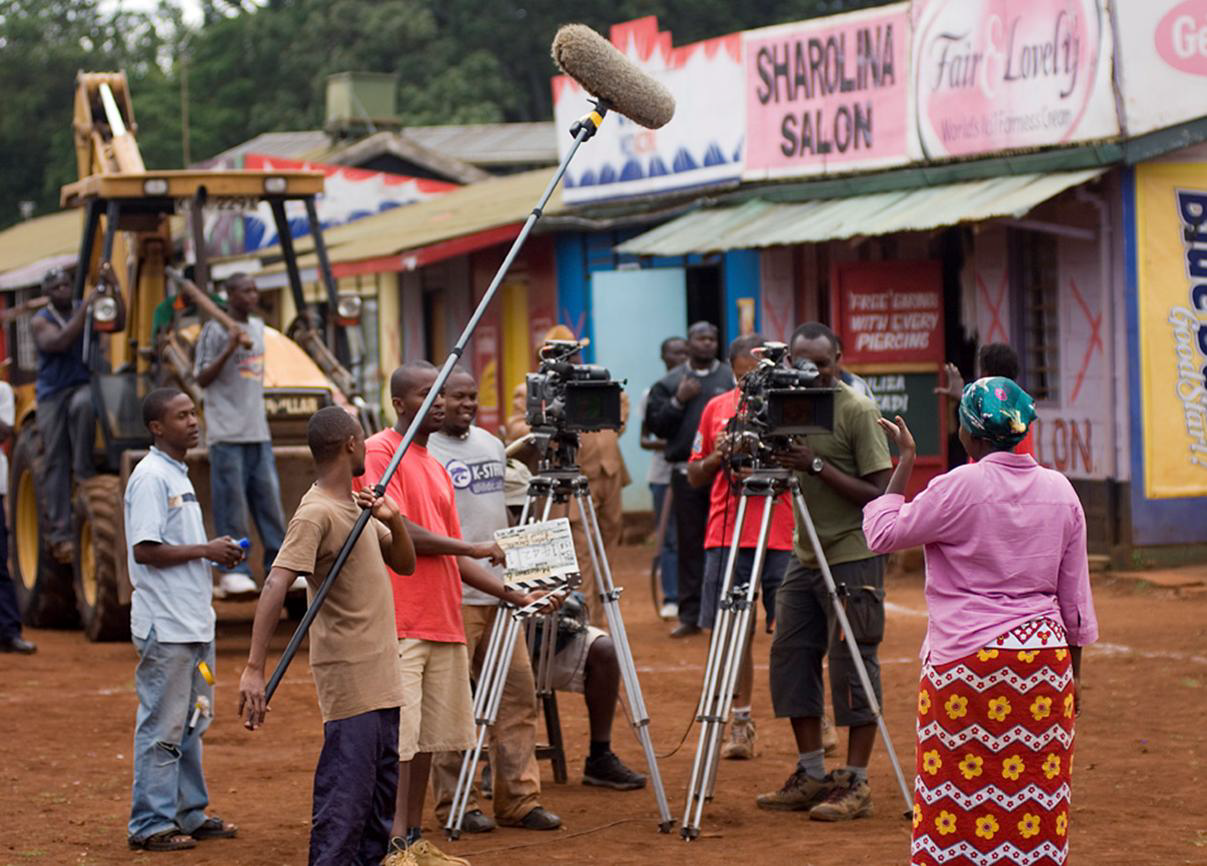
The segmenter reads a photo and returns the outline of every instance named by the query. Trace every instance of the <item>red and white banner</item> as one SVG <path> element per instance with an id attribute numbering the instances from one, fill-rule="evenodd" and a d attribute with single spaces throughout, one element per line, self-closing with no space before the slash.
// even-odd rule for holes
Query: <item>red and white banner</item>
<path id="1" fill-rule="evenodd" d="M 922 152 L 928 160 L 1024 148 L 1044 147 L 1115 136 L 1119 130 L 1111 78 L 1112 40 L 1110 22 L 1102 0 L 914 0 L 913 5 L 913 87 L 917 133 Z"/>
<path id="2" fill-rule="evenodd" d="M 741 38 L 740 32 L 689 45 L 673 46 L 670 32 L 659 31 L 656 17 L 650 16 L 611 27 L 610 40 L 633 64 L 665 85 L 677 101 L 674 118 L 663 128 L 649 131 L 618 114 L 608 115 L 598 135 L 581 148 L 566 173 L 563 197 L 569 204 L 659 193 L 738 180 L 744 157 Z M 575 81 L 564 75 L 552 79 L 553 99 L 560 155 L 564 156 L 573 141 L 567 133 L 573 122 L 591 110 L 589 95 Z"/>
<path id="3" fill-rule="evenodd" d="M 303 170 L 322 171 L 326 176 L 323 193 L 317 198 L 316 207 L 319 219 L 324 229 L 343 224 L 393 208 L 429 199 L 457 188 L 456 184 L 324 163 L 300 161 L 257 154 L 246 154 L 243 168 L 266 171 L 281 170 Z M 256 210 L 244 214 L 244 251 L 249 252 L 276 244 L 279 240 L 269 204 L 261 201 Z M 294 238 L 306 235 L 309 231 L 304 205 L 297 201 L 287 202 L 286 211 Z"/>
<path id="4" fill-rule="evenodd" d="M 759 179 L 880 167 L 908 162 L 911 155 L 909 96 L 909 4 L 901 4 L 744 32 L 743 42 L 746 70 L 746 119 L 748 143 L 744 178 Z"/>

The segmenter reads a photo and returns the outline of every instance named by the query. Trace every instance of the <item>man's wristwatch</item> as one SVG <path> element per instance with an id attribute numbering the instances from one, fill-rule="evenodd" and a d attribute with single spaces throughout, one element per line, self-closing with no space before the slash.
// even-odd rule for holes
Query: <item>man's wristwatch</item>
<path id="1" fill-rule="evenodd" d="M 824 464 L 822 458 L 815 456 L 809 468 L 809 474 L 817 476 L 824 469 Z"/>

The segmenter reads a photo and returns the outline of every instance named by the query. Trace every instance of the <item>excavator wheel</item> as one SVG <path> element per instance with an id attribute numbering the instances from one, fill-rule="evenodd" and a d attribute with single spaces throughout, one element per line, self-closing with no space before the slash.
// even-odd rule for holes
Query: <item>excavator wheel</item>
<path id="1" fill-rule="evenodd" d="M 72 584 L 71 566 L 59 562 L 51 555 L 47 532 L 49 522 L 38 493 L 42 481 L 45 457 L 41 439 L 32 416 L 22 426 L 15 443 L 11 468 L 8 523 L 12 540 L 12 572 L 23 619 L 29 626 L 45 628 L 72 628 L 79 625 Z"/>
<path id="2" fill-rule="evenodd" d="M 116 557 L 122 553 L 118 548 L 118 522 L 123 500 L 120 477 L 103 473 L 86 480 L 78 488 L 76 499 L 76 548 L 74 583 L 79 617 L 88 638 L 93 641 L 118 641 L 130 639 L 130 607 L 120 602 Z"/>

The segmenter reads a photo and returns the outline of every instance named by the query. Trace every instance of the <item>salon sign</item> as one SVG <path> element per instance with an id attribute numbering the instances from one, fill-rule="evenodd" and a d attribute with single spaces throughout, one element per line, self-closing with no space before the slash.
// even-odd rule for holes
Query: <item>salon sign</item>
<path id="1" fill-rule="evenodd" d="M 1001 150 L 1050 146 L 1114 136 L 1119 130 L 1111 79 L 1111 27 L 1103 0 L 915 0 L 910 10 L 913 19 L 912 84 L 915 130 L 925 158 L 959 157 Z"/>

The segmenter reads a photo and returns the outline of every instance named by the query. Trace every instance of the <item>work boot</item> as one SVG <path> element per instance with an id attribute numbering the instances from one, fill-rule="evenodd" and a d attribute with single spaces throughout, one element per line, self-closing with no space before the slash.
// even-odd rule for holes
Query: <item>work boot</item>
<path id="1" fill-rule="evenodd" d="M 825 756 L 832 756 L 837 751 L 838 743 L 838 738 L 835 726 L 828 716 L 823 714 L 821 726 L 822 728 L 822 741 L 823 751 Z"/>
<path id="2" fill-rule="evenodd" d="M 466 833 L 475 834 L 490 832 L 496 828 L 496 823 L 494 819 L 487 815 L 480 809 L 474 809 L 464 813 L 462 820 L 461 830 Z"/>
<path id="3" fill-rule="evenodd" d="M 736 719 L 731 723 L 727 740 L 722 747 L 721 754 L 722 759 L 737 760 L 751 760 L 755 755 L 755 745 L 757 738 L 757 734 L 754 722 L 749 717 L 741 720 Z"/>
<path id="4" fill-rule="evenodd" d="M 865 781 L 857 781 L 853 774 L 844 770 L 837 770 L 832 773 L 833 787 L 824 801 L 813 807 L 809 815 L 811 820 L 831 822 L 850 820 L 872 816 L 873 808 L 869 784 Z"/>
<path id="5" fill-rule="evenodd" d="M 827 797 L 835 786 L 831 773 L 822 779 L 814 779 L 808 776 L 807 772 L 798 766 L 780 789 L 776 791 L 760 794 L 756 798 L 756 806 L 763 809 L 785 811 L 800 811 L 809 810 Z"/>
<path id="6" fill-rule="evenodd" d="M 561 825 L 561 820 L 559 816 L 542 807 L 538 806 L 530 810 L 521 820 L 509 820 L 499 819 L 499 825 L 537 831 L 546 831 L 558 829 Z"/>
<path id="7" fill-rule="evenodd" d="M 609 751 L 593 758 L 589 756 L 585 763 L 582 781 L 584 785 L 606 787 L 618 790 L 630 790 L 642 788 L 647 784 L 645 776 L 632 770 L 622 763 L 615 753 Z"/>
<path id="8" fill-rule="evenodd" d="M 408 847 L 406 851 L 413 859 L 414 866 L 470 866 L 468 860 L 450 855 L 442 851 L 426 839 L 420 839 Z M 386 864 L 386 866 L 409 866 L 404 860 L 397 864 Z"/>

